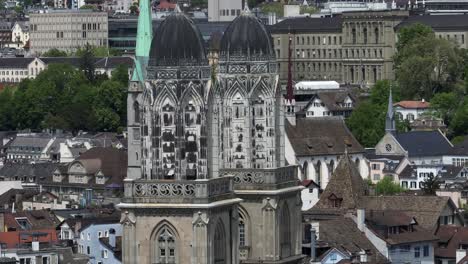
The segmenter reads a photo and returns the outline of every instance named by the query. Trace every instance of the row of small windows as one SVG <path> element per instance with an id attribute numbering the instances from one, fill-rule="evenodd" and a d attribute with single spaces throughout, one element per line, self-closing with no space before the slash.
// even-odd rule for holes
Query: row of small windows
<path id="1" fill-rule="evenodd" d="M 343 50 L 339 49 L 340 50 L 334 49 L 296 49 L 295 56 L 296 54 L 296 58 L 343 58 Z M 346 49 L 344 58 L 383 58 L 383 49 L 350 49 L 351 50 Z M 279 48 L 276 51 L 278 59 L 281 57 L 281 52 Z M 287 54 L 287 52 L 284 53 Z"/>
<path id="2" fill-rule="evenodd" d="M 240 9 L 224 9 L 220 10 L 220 16 L 239 16 L 241 11 Z"/>
<path id="3" fill-rule="evenodd" d="M 11 71 L 11 74 L 14 75 L 27 75 L 28 73 L 28 71 L 23 71 L 19 70 L 21 71 Z M 10 71 L 1 71 L 1 75 L 10 75 Z"/>
<path id="4" fill-rule="evenodd" d="M 461 33 L 459 37 L 457 34 L 454 34 L 453 37 L 454 40 L 461 43 L 461 44 L 465 44 L 465 35 Z M 449 34 L 445 35 L 445 37 L 447 40 L 449 40 L 451 39 L 451 36 L 451 35 Z M 439 36 L 440 39 L 444 38 L 444 36 L 442 34 L 440 35 Z"/>
<path id="5" fill-rule="evenodd" d="M 17 82 L 19 82 L 23 79 L 21 78 L 2 78 L 1 81 L 2 79 L 2 83 Z"/>
<path id="6" fill-rule="evenodd" d="M 329 37 L 323 36 L 325 37 L 317 36 L 318 37 L 312 36 L 313 37 L 307 36 L 296 36 L 296 40 L 295 45 L 341 45 L 342 43 L 342 38 L 340 35 L 339 37 L 335 36 L 327 36 Z M 281 41 L 280 37 L 277 40 L 277 44 L 280 45 Z"/>
<path id="7" fill-rule="evenodd" d="M 362 31 L 362 43 L 365 44 L 371 44 L 369 43 L 378 44 L 380 40 L 379 32 L 380 34 L 379 28 L 375 28 L 374 31 L 374 35 L 373 39 L 370 39 L 369 37 L 369 33 L 367 28 L 363 28 Z M 352 28 L 351 32 L 352 38 L 352 42 L 353 44 L 357 44 L 357 37 L 358 33 L 356 29 L 357 28 Z M 360 31 L 359 34 L 361 33 Z"/>
<path id="8" fill-rule="evenodd" d="M 82 26 L 82 30 L 100 30 L 101 26 L 101 24 L 99 23 L 83 23 Z"/>
<path id="9" fill-rule="evenodd" d="M 331 62 L 327 63 L 326 62 L 322 63 L 307 63 L 301 62 L 303 63 L 297 63 L 295 69 L 297 71 L 319 71 L 317 72 L 324 71 L 339 71 L 341 68 L 341 63 L 334 63 L 332 64 Z"/>

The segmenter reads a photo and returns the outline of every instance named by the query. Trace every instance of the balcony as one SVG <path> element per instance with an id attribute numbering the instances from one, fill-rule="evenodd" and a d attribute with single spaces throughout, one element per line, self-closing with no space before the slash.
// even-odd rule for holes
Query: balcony
<path id="1" fill-rule="evenodd" d="M 193 180 L 195 181 L 185 180 L 178 181 L 168 180 L 148 180 L 142 179 L 125 181 L 125 193 L 124 202 L 131 203 L 196 203 L 207 203 L 216 201 L 222 199 L 233 197 L 233 177 L 222 177 L 224 178 Z"/>
<path id="2" fill-rule="evenodd" d="M 290 187 L 298 186 L 297 167 L 295 166 L 286 166 L 286 167 L 267 169 L 222 169 L 220 173 L 222 177 L 233 177 L 234 187 L 237 190 L 275 190 Z"/>

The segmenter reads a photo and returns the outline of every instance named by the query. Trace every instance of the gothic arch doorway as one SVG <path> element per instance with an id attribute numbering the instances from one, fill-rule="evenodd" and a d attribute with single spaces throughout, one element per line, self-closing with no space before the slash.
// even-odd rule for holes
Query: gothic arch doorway
<path id="1" fill-rule="evenodd" d="M 226 243 L 226 235 L 224 225 L 222 221 L 223 220 L 219 220 L 215 228 L 214 239 L 214 263 L 217 264 L 227 264 Z"/>

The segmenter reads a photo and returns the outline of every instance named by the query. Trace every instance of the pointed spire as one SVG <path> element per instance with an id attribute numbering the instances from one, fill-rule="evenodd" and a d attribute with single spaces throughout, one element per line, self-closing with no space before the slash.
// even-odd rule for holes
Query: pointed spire
<path id="1" fill-rule="evenodd" d="M 304 0 L 302 5 L 305 6 L 309 6 L 308 2 L 306 1 L 308 0 Z"/>
<path id="2" fill-rule="evenodd" d="M 150 1 L 148 0 L 139 0 L 139 12 L 137 33 L 135 55 L 135 69 L 132 77 L 132 81 L 143 81 L 145 76 L 146 68 L 149 59 L 149 55 L 151 43 L 153 37 L 152 22 L 152 15 Z"/>
<path id="3" fill-rule="evenodd" d="M 385 124 L 385 128 L 386 132 L 394 133 L 396 130 L 394 115 L 393 105 L 392 88 L 392 84 L 390 84 L 390 88 L 389 95 L 387 112 Z"/>
<path id="4" fill-rule="evenodd" d="M 245 1 L 244 8 L 242 12 L 242 14 L 251 14 L 251 12 L 249 8 L 248 3 L 249 2 Z"/>
<path id="5" fill-rule="evenodd" d="M 288 34 L 288 70 L 287 89 L 287 94 L 286 99 L 290 104 L 294 99 L 294 91 L 292 77 L 292 46 L 291 48 L 292 40 L 292 36 L 289 32 Z"/>

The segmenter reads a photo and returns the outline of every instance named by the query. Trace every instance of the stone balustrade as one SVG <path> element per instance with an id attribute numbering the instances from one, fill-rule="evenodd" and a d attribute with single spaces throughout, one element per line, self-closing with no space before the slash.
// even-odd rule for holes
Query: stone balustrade
<path id="1" fill-rule="evenodd" d="M 222 177 L 224 178 L 193 180 L 194 181 L 186 180 L 179 181 L 165 180 L 145 180 L 147 179 L 129 180 L 125 180 L 125 200 L 133 199 L 133 202 L 160 202 L 165 200 L 186 202 L 189 200 L 216 200 L 216 197 L 225 195 L 229 195 L 233 193 L 233 177 Z"/>
<path id="2" fill-rule="evenodd" d="M 283 188 L 292 186 L 296 186 L 298 182 L 297 171 L 297 166 L 286 166 L 286 167 L 267 169 L 221 169 L 220 174 L 223 178 L 228 176 L 233 177 L 234 181 L 235 189 L 254 190 L 269 190 Z"/>

